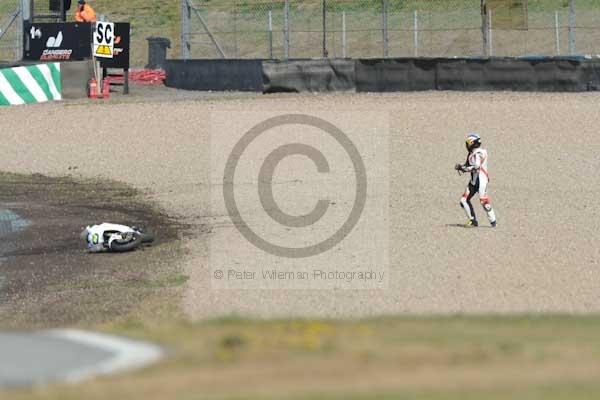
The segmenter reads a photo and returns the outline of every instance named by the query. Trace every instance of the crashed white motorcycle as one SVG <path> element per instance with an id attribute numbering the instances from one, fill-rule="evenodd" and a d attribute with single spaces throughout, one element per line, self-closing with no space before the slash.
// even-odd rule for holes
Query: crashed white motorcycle
<path id="1" fill-rule="evenodd" d="M 86 241 L 89 252 L 124 252 L 134 250 L 144 243 L 150 243 L 154 241 L 154 235 L 150 233 L 145 232 L 141 229 L 137 227 L 131 227 L 123 225 L 108 223 L 103 223 L 98 225 L 88 226 L 83 230 L 80 237 Z"/>

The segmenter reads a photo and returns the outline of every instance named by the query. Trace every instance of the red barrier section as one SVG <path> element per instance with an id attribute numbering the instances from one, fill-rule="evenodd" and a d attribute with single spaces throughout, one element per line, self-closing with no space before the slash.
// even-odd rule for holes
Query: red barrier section
<path id="1" fill-rule="evenodd" d="M 156 69 L 142 69 L 140 70 L 135 70 L 129 71 L 129 81 L 137 84 L 144 85 L 163 85 L 166 78 L 166 74 L 164 70 Z M 124 80 L 123 75 L 109 75 L 110 82 L 116 84 L 123 84 Z"/>

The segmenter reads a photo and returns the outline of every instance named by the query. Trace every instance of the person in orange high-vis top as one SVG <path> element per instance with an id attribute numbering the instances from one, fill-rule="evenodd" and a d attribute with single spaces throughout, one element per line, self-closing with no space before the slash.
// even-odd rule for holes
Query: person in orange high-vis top
<path id="1" fill-rule="evenodd" d="M 88 4 L 87 4 L 85 0 L 78 0 L 77 10 L 75 14 L 75 20 L 78 22 L 96 22 L 96 15 L 94 9 Z"/>

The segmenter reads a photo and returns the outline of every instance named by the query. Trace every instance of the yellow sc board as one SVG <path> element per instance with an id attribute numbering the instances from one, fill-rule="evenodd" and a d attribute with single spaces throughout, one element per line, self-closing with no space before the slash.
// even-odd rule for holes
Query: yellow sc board
<path id="1" fill-rule="evenodd" d="M 114 36 L 114 23 L 107 22 L 103 21 L 97 21 L 95 27 L 93 37 L 93 51 L 94 57 L 105 58 L 113 58 L 113 52 L 115 39 Z"/>

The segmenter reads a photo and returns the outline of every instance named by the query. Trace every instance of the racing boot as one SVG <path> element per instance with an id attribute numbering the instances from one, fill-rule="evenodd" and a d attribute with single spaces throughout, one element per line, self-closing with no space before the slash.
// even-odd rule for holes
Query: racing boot
<path id="1" fill-rule="evenodd" d="M 465 226 L 468 227 L 478 227 L 478 221 L 475 219 L 469 219 Z"/>

